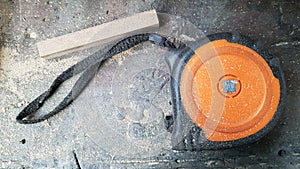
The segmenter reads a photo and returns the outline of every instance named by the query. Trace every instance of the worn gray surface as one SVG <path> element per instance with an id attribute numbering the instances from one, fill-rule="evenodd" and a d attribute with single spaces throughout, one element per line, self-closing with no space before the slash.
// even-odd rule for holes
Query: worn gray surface
<path id="1" fill-rule="evenodd" d="M 0 168 L 77 168 L 74 156 L 75 152 L 81 168 L 236 168 L 300 168 L 300 135 L 299 131 L 300 109 L 300 58 L 299 54 L 300 38 L 300 3 L 296 1 L 212 1 L 180 1 L 166 0 L 101 1 L 67 0 L 61 1 L 31 0 L 21 1 L 0 0 L 0 42 L 1 46 L 0 59 L 0 138 Z M 162 122 L 162 116 L 171 112 L 169 84 L 164 85 L 168 74 L 168 70 L 161 55 L 170 54 L 149 44 L 145 44 L 109 60 L 103 67 L 84 93 L 66 110 L 48 121 L 32 125 L 21 125 L 16 123 L 15 117 L 22 108 L 46 89 L 58 74 L 96 49 L 91 49 L 75 53 L 56 60 L 42 60 L 38 55 L 35 42 L 79 30 L 153 8 L 161 12 L 180 16 L 196 25 L 200 30 L 207 34 L 225 31 L 237 31 L 260 41 L 272 55 L 280 58 L 286 78 L 287 88 L 287 103 L 281 121 L 273 131 L 257 143 L 238 148 L 218 151 L 186 152 L 174 152 L 170 150 L 170 133 L 164 130 Z M 57 96 L 64 97 L 63 89 Z"/>

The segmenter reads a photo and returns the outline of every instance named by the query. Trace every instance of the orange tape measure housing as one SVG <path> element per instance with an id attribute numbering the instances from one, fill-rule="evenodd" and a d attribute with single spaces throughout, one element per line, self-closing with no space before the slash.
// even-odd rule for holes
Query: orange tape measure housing
<path id="1" fill-rule="evenodd" d="M 231 43 L 224 39 L 209 42 L 197 49 L 192 57 L 186 65 L 182 73 L 180 84 L 180 91 L 183 104 L 186 111 L 194 122 L 205 131 L 206 138 L 211 141 L 231 141 L 247 137 L 256 133 L 266 126 L 273 117 L 278 107 L 280 96 L 280 87 L 279 80 L 273 75 L 272 71 L 266 61 L 255 51 L 245 46 L 235 43 Z"/>

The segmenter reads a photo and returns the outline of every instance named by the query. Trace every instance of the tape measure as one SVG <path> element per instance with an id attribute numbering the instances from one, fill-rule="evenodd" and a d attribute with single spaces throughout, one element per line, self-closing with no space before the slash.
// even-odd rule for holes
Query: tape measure
<path id="1" fill-rule="evenodd" d="M 199 42 L 193 47 L 186 50 L 176 58 L 167 59 L 172 73 L 172 87 L 174 111 L 173 137 L 172 141 L 174 149 L 181 150 L 213 149 L 230 147 L 238 145 L 257 141 L 272 129 L 278 119 L 280 111 L 281 111 L 285 93 L 285 86 L 283 74 L 280 68 L 278 59 L 274 58 L 261 48 L 260 50 L 253 41 L 246 37 L 238 34 L 224 33 L 209 35 L 208 38 Z M 188 115 L 189 118 L 184 117 Z"/>
<path id="2" fill-rule="evenodd" d="M 104 60 L 141 43 L 149 41 L 159 46 L 167 48 L 174 53 L 171 57 L 165 57 L 170 68 L 173 109 L 173 115 L 165 118 L 166 126 L 172 133 L 172 145 L 174 150 L 192 150 L 224 148 L 256 141 L 262 137 L 273 128 L 279 116 L 280 111 L 282 110 L 285 90 L 285 86 L 283 74 L 280 68 L 278 59 L 272 57 L 265 51 L 257 47 L 253 41 L 246 37 L 237 34 L 225 33 L 210 35 L 205 39 L 195 42 L 193 46 L 188 46 L 181 43 L 177 44 L 160 35 L 147 33 L 136 35 L 126 38 L 118 42 L 110 48 L 110 50 L 103 55 L 96 53 L 69 68 L 55 79 L 50 88 L 25 107 L 16 118 L 19 123 L 28 124 L 36 123 L 45 120 L 58 113 L 72 103 L 93 77 Z M 63 100 L 58 106 L 48 113 L 40 117 L 30 119 L 49 97 L 54 94 L 60 85 L 70 78 L 81 72 L 83 72 L 68 95 Z"/>

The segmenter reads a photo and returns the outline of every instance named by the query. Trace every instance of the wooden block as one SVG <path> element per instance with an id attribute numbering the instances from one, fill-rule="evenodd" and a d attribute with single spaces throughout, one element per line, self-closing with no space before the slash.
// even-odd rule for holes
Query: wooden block
<path id="1" fill-rule="evenodd" d="M 155 10 L 150 10 L 152 11 L 148 11 L 124 18 L 116 20 L 93 27 L 89 28 L 76 32 L 57 37 L 43 41 L 37 43 L 38 50 L 41 57 L 49 58 L 53 58 L 74 52 L 80 50 L 98 45 L 104 44 L 122 37 L 127 36 L 141 32 L 150 31 L 155 29 L 159 27 L 159 21 Z"/>

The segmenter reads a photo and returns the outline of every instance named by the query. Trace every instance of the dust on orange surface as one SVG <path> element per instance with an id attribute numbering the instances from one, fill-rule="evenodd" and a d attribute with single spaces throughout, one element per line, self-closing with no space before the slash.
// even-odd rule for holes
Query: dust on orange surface
<path id="1" fill-rule="evenodd" d="M 195 52 L 194 56 L 189 60 L 182 73 L 180 87 L 182 102 L 186 111 L 194 122 L 205 131 L 206 138 L 211 141 L 230 141 L 240 139 L 255 134 L 267 125 L 273 117 L 277 109 L 280 96 L 280 89 L 279 80 L 273 75 L 272 71 L 266 61 L 254 50 L 240 44 L 228 42 L 227 40 L 221 39 L 210 42 L 198 48 Z"/>

